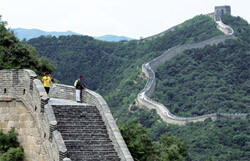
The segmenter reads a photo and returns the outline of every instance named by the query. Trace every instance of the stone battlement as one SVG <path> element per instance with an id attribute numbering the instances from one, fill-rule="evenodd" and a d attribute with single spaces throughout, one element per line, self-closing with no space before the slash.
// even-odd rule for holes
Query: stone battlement
<path id="1" fill-rule="evenodd" d="M 41 160 L 62 160 L 64 155 L 67 150 L 62 139 L 61 134 L 57 131 L 55 129 L 57 122 L 53 113 L 52 107 L 48 105 L 49 98 L 44 90 L 42 83 L 37 79 L 36 80 L 37 75 L 33 71 L 29 70 L 22 70 L 11 69 L 7 70 L 0 70 L 0 112 L 1 118 L 5 118 L 0 120 L 0 127 L 5 132 L 14 126 L 18 134 L 18 140 L 24 149 L 25 155 L 27 160 L 34 160 L 34 158 Z"/>
<path id="2" fill-rule="evenodd" d="M 231 7 L 226 5 L 224 6 L 217 6 L 216 5 L 215 10 L 214 14 L 215 12 L 214 17 L 215 21 L 221 21 L 221 17 L 223 14 L 227 14 L 231 15 Z"/>
<path id="3" fill-rule="evenodd" d="M 6 133 L 11 127 L 15 127 L 18 134 L 18 140 L 24 149 L 26 160 L 31 161 L 70 161 L 69 153 L 62 135 L 58 128 L 58 122 L 53 109 L 52 105 L 48 103 L 50 98 L 52 96 L 56 97 L 61 96 L 60 99 L 66 99 L 70 100 L 74 99 L 74 93 L 75 91 L 73 87 L 62 85 L 56 85 L 55 88 L 52 88 L 50 97 L 46 94 L 42 82 L 36 78 L 37 76 L 32 70 L 23 70 L 9 69 L 7 70 L 0 70 L 0 128 Z M 119 154 L 113 158 L 118 158 L 123 161 L 128 160 L 128 161 L 133 160 L 114 120 L 107 104 L 103 98 L 98 94 L 89 90 L 83 91 L 84 102 L 92 106 L 97 108 L 98 113 L 92 115 L 100 115 L 105 124 L 105 127 L 109 133 L 106 135 L 111 141 L 113 147 L 114 145 L 115 152 L 109 152 L 112 154 Z M 98 152 L 101 154 L 106 155 L 104 152 Z M 70 106 L 70 104 L 63 104 L 66 106 Z"/>

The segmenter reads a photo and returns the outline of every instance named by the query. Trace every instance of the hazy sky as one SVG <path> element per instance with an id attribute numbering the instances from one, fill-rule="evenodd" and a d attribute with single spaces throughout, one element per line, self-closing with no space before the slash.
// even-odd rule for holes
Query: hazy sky
<path id="1" fill-rule="evenodd" d="M 65 31 L 69 30 L 80 33 L 85 35 L 98 36 L 109 34 L 118 35 L 122 35 L 135 38 L 145 37 L 156 34 L 195 16 L 196 15 L 210 13 L 214 11 L 214 6 L 219 5 L 231 5 L 232 15 L 242 17 L 250 23 L 250 0 L 0 0 L 0 14 L 3 20 L 8 22 L 8 27 L 15 28 L 20 27 L 29 29 L 34 28 L 50 31 Z"/>

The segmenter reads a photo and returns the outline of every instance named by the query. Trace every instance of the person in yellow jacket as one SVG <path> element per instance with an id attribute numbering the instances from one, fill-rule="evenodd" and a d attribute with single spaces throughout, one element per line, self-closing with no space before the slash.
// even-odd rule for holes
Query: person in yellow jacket
<path id="1" fill-rule="evenodd" d="M 49 73 L 46 73 L 44 77 L 42 78 L 42 82 L 44 86 L 45 90 L 47 93 L 48 94 L 49 94 L 50 88 L 50 84 L 52 84 L 52 81 L 50 80 L 52 80 L 50 76 L 49 77 Z"/>

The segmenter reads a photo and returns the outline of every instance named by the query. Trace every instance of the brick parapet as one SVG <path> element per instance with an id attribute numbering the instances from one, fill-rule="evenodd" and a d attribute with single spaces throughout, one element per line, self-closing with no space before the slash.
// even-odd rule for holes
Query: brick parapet
<path id="1" fill-rule="evenodd" d="M 53 132 L 56 130 L 56 124 L 57 124 L 52 108 L 48 103 L 49 98 L 40 80 L 36 79 L 37 75 L 33 71 L 29 70 L 5 69 L 7 70 L 0 70 L 0 100 L 5 101 L 10 101 L 17 100 L 23 102 L 28 111 L 32 118 L 36 128 L 37 128 L 39 135 L 38 137 L 42 146 L 43 150 L 42 154 L 45 159 L 49 161 L 57 161 L 65 159 L 63 158 L 59 158 L 59 153 L 65 153 L 61 147 L 66 147 L 61 137 L 55 137 Z M 57 136 L 61 134 L 57 133 Z"/>

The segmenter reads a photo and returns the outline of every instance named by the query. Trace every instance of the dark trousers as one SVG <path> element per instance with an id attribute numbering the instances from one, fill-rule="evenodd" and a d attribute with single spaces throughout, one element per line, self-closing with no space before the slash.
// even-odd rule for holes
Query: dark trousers
<path id="1" fill-rule="evenodd" d="M 50 88 L 51 87 L 44 87 L 47 94 L 49 94 Z"/>

